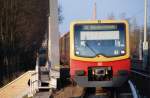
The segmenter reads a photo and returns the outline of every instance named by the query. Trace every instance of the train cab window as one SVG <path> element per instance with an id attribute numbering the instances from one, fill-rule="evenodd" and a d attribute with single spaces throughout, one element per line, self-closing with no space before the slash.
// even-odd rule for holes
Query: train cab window
<path id="1" fill-rule="evenodd" d="M 76 56 L 87 57 L 94 57 L 98 55 L 102 55 L 108 57 L 116 56 L 125 55 L 126 51 L 126 42 L 125 44 L 126 37 L 125 24 L 121 23 L 117 23 L 119 24 L 78 24 L 73 27 L 75 28 L 74 35 L 74 40 L 75 38 L 74 46 L 75 54 Z"/>

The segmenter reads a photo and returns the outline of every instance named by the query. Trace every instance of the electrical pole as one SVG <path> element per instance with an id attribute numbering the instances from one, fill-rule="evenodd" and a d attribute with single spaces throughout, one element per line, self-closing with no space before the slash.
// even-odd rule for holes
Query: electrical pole
<path id="1" fill-rule="evenodd" d="M 144 3 L 144 34 L 143 47 L 143 69 L 145 69 L 147 65 L 148 57 L 148 47 L 147 34 L 147 6 L 148 8 L 147 3 L 149 1 L 145 0 Z"/>
<path id="2" fill-rule="evenodd" d="M 48 63 L 50 64 L 48 64 L 50 68 L 50 74 L 51 80 L 50 78 L 51 82 L 50 83 L 53 88 L 56 88 L 57 86 L 57 77 L 58 79 L 60 75 L 59 72 L 60 74 L 59 69 L 60 65 L 59 63 L 60 59 L 59 61 L 60 56 L 59 51 L 59 36 L 58 23 L 59 25 L 58 20 L 58 0 L 49 0 L 49 16 L 48 20 L 49 18 L 48 27 Z"/>

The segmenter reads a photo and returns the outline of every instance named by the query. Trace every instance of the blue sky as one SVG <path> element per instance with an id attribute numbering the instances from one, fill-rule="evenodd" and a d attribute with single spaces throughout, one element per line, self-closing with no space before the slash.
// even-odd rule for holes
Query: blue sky
<path id="1" fill-rule="evenodd" d="M 93 18 L 92 17 L 92 12 L 94 4 L 95 1 L 96 1 L 97 5 L 97 19 L 107 19 L 110 14 L 113 13 L 116 18 L 116 19 L 120 19 L 122 13 L 125 13 L 126 17 L 129 18 L 133 19 L 135 17 L 137 21 L 138 25 L 143 25 L 144 6 L 144 0 L 62 0 L 58 0 L 59 4 L 62 8 L 62 14 L 64 18 L 63 23 L 59 25 L 59 29 L 61 33 L 64 33 L 69 31 L 69 25 L 71 21 L 76 20 L 80 20 L 84 19 L 84 20 Z M 150 5 L 150 0 L 148 0 L 148 5 Z M 149 11 L 150 12 L 150 6 L 148 9 Z M 148 12 L 148 16 L 150 16 L 150 13 L 149 14 Z"/>

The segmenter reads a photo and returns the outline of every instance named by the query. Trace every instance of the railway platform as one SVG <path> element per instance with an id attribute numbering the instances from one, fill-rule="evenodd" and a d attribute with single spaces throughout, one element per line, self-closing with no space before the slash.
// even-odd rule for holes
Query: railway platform
<path id="1" fill-rule="evenodd" d="M 28 94 L 29 90 L 28 81 L 30 77 L 30 75 L 35 71 L 29 71 L 25 73 L 16 79 L 5 86 L 1 88 L 0 89 L 0 98 L 21 98 L 26 95 Z"/>

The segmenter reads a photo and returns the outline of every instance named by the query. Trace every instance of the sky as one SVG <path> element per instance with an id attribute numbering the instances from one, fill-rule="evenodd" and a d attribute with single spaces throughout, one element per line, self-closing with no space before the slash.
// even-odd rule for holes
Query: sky
<path id="1" fill-rule="evenodd" d="M 63 23 L 59 25 L 59 31 L 63 34 L 69 31 L 69 26 L 71 22 L 71 21 L 78 20 L 88 20 L 92 18 L 92 14 L 94 3 L 95 1 L 97 5 L 97 19 L 101 20 L 102 19 L 107 19 L 109 15 L 113 14 L 116 18 L 116 19 L 120 19 L 121 16 L 124 12 L 126 17 L 132 19 L 132 21 L 135 17 L 137 21 L 138 26 L 139 25 L 143 25 L 144 17 L 144 0 L 58 0 L 58 2 L 62 9 L 62 14 L 64 18 Z M 148 6 L 150 6 L 150 0 L 148 0 Z M 148 7 L 148 12 L 150 12 L 150 7 Z M 148 13 L 148 16 L 150 16 L 150 13 Z M 149 20 L 148 23 L 150 23 Z"/>

